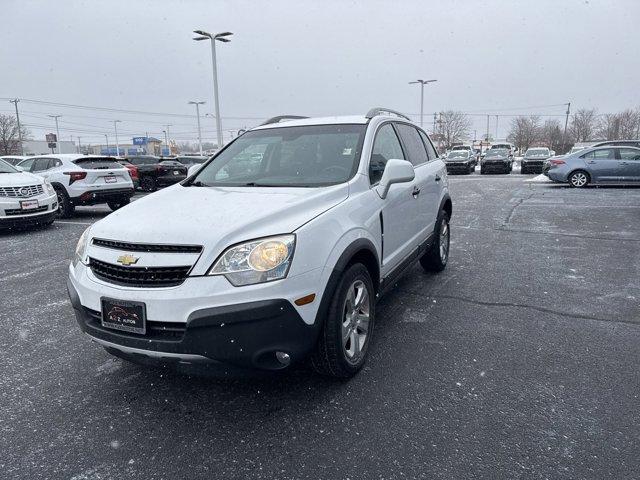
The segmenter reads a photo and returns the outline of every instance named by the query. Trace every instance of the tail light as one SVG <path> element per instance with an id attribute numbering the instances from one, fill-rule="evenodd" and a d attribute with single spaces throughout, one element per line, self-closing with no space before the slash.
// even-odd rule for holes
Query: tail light
<path id="1" fill-rule="evenodd" d="M 127 167 L 128 169 L 129 174 L 132 180 L 137 180 L 138 178 L 138 171 L 137 167 L 133 166 L 129 167 Z"/>
<path id="2" fill-rule="evenodd" d="M 549 161 L 549 163 L 552 165 L 561 165 L 567 163 L 563 160 L 559 159 L 554 159 Z"/>
<path id="3" fill-rule="evenodd" d="M 65 172 L 63 173 L 70 176 L 70 178 L 69 185 L 73 184 L 75 181 L 84 179 L 87 175 L 87 172 Z"/>

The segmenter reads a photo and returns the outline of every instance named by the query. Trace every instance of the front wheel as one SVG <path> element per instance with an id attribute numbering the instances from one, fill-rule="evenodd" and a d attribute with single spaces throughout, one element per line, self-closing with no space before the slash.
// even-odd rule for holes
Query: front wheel
<path id="1" fill-rule="evenodd" d="M 317 373 L 338 378 L 348 378 L 353 376 L 361 369 L 365 362 L 374 326 L 375 312 L 375 293 L 368 269 L 362 263 L 357 263 L 350 266 L 342 275 L 337 285 L 315 350 L 311 357 L 311 365 Z"/>
<path id="2" fill-rule="evenodd" d="M 154 192 L 157 188 L 156 182 L 154 178 L 147 176 L 146 176 L 141 179 L 141 181 L 140 185 L 142 190 L 146 192 Z"/>
<path id="3" fill-rule="evenodd" d="M 130 203 L 130 198 L 125 198 L 121 199 L 107 202 L 108 205 L 111 210 L 114 211 Z"/>
<path id="4" fill-rule="evenodd" d="M 579 170 L 574 172 L 570 174 L 568 180 L 570 185 L 575 188 L 582 188 L 588 185 L 590 179 L 588 173 Z"/>
<path id="5" fill-rule="evenodd" d="M 450 238 L 449 215 L 445 210 L 441 210 L 438 219 L 435 241 L 431 247 L 420 259 L 420 263 L 426 272 L 439 272 L 445 269 L 449 258 Z"/>

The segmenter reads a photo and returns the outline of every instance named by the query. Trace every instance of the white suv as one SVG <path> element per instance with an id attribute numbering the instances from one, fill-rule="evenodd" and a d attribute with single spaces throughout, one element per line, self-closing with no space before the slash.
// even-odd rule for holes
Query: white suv
<path id="1" fill-rule="evenodd" d="M 72 216 L 76 206 L 83 205 L 93 205 L 101 203 L 107 203 L 111 209 L 115 210 L 129 203 L 130 199 L 134 192 L 133 183 L 128 170 L 111 157 L 74 154 L 53 154 L 27 158 L 17 165 L 21 170 L 33 173 L 50 181 L 56 191 L 58 199 L 60 217 L 67 218 Z"/>
<path id="2" fill-rule="evenodd" d="M 308 356 L 317 372 L 338 377 L 350 377 L 364 364 L 374 326 L 376 301 L 415 260 L 429 271 L 441 271 L 447 264 L 449 249 L 449 221 L 452 210 L 446 170 L 426 133 L 401 114 L 385 109 L 372 109 L 367 115 L 324 118 L 277 117 L 239 136 L 182 183 L 142 199 L 97 222 L 83 233 L 69 269 L 68 290 L 81 330 L 113 354 L 139 362 L 218 362 L 265 369 L 281 369 Z"/>

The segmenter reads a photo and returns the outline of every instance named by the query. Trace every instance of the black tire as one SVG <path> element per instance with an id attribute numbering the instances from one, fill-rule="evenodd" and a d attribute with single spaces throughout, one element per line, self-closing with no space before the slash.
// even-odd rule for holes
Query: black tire
<path id="1" fill-rule="evenodd" d="M 58 217 L 63 218 L 69 218 L 74 214 L 75 208 L 68 195 L 65 190 L 59 187 L 55 189 L 56 191 L 58 202 Z"/>
<path id="2" fill-rule="evenodd" d="M 485 174 L 485 169 L 481 166 L 480 170 L 480 174 L 483 175 Z"/>
<path id="3" fill-rule="evenodd" d="M 341 276 L 334 291 L 328 311 L 322 327 L 316 347 L 311 356 L 311 366 L 317 373 L 337 378 L 349 378 L 355 375 L 365 363 L 375 324 L 375 292 L 369 271 L 362 263 L 355 263 L 346 269 Z M 368 325 L 366 325 L 366 335 L 358 353 L 358 347 L 354 348 L 353 333 L 357 336 L 356 344 L 361 341 L 359 336 L 360 322 L 345 327 L 344 323 L 348 323 L 349 310 L 351 310 L 348 299 L 350 292 L 357 291 L 356 285 L 362 285 L 366 288 L 367 296 Z M 352 332 L 343 344 L 343 335 L 345 329 Z M 360 314 L 366 310 L 362 306 Z M 354 349 L 353 356 L 348 352 Z"/>
<path id="4" fill-rule="evenodd" d="M 143 191 L 148 192 L 153 192 L 157 190 L 157 187 L 155 179 L 149 176 L 145 176 L 141 179 L 140 183 L 140 187 Z"/>
<path id="5" fill-rule="evenodd" d="M 581 170 L 576 170 L 569 175 L 568 178 L 569 185 L 574 188 L 583 188 L 587 186 L 591 181 L 589 173 L 585 171 Z"/>
<path id="6" fill-rule="evenodd" d="M 420 258 L 420 263 L 425 271 L 430 272 L 439 272 L 445 269 L 448 262 L 450 245 L 450 239 L 449 216 L 445 210 L 441 210 L 438 216 L 435 233 L 435 241 L 428 251 Z M 442 242 L 446 242 L 443 249 L 441 249 Z"/>
<path id="7" fill-rule="evenodd" d="M 468 174 L 472 174 L 475 170 L 475 165 L 470 165 L 468 172 Z"/>
<path id="8" fill-rule="evenodd" d="M 130 198 L 125 197 L 118 200 L 111 201 L 107 202 L 109 208 L 113 211 L 117 210 L 122 207 L 129 204 L 130 202 Z"/>
<path id="9" fill-rule="evenodd" d="M 521 174 L 527 174 L 528 172 L 526 168 L 521 166 Z"/>

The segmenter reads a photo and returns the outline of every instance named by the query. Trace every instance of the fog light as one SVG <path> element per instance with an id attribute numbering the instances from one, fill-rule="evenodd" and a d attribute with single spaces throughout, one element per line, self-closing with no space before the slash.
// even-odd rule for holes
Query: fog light
<path id="1" fill-rule="evenodd" d="M 277 351 L 275 355 L 276 355 L 276 358 L 282 365 L 287 366 L 290 364 L 290 355 L 284 352 Z"/>

